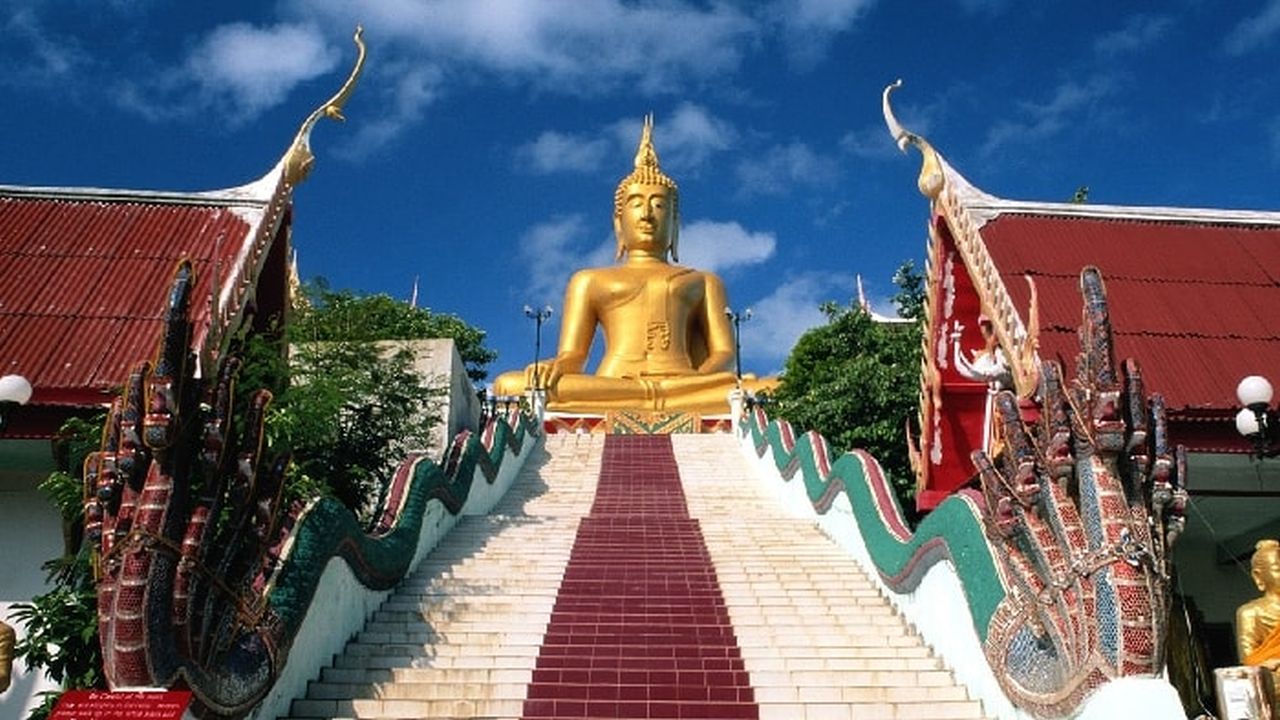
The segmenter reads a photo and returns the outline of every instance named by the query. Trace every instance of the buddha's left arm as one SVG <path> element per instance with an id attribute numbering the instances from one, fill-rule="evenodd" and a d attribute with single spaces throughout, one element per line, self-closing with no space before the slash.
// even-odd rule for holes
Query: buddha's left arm
<path id="1" fill-rule="evenodd" d="M 735 347 L 732 328 L 725 312 L 728 306 L 727 295 L 721 280 L 713 274 L 708 273 L 704 275 L 705 281 L 704 303 L 702 309 L 705 324 L 708 355 L 698 369 L 701 374 L 733 370 Z"/>

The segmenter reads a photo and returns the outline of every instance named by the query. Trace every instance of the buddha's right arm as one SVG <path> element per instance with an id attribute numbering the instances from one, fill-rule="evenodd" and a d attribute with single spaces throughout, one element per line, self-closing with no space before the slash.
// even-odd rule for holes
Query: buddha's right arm
<path id="1" fill-rule="evenodd" d="M 554 358 L 526 366 L 526 383 L 528 387 L 554 388 L 560 377 L 566 374 L 580 374 L 585 366 L 586 356 L 574 353 L 560 353 Z M 539 373 L 542 377 L 534 377 Z"/>
<path id="2" fill-rule="evenodd" d="M 1241 606 L 1236 613 L 1237 646 L 1240 663 L 1244 661 L 1257 647 L 1259 643 L 1256 613 L 1250 611 L 1247 606 Z"/>

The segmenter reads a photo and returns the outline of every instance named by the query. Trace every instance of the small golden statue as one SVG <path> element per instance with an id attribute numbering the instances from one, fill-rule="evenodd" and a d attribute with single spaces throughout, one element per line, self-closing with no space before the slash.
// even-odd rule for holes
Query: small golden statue
<path id="1" fill-rule="evenodd" d="M 580 270 L 573 275 L 566 289 L 558 351 L 553 359 L 500 375 L 493 384 L 496 395 L 520 395 L 529 387 L 546 389 L 548 410 L 565 412 L 596 413 L 625 409 L 711 413 L 729 413 L 729 392 L 739 385 L 734 371 L 735 341 L 726 311 L 727 299 L 722 281 L 714 274 L 669 263 L 678 260 L 678 194 L 676 183 L 661 170 L 652 141 L 652 115 L 645 119 L 632 173 L 621 180 L 615 192 L 613 219 L 620 265 Z M 583 372 L 597 326 L 604 330 L 605 352 L 594 375 Z M 777 381 L 744 376 L 743 390 L 753 391 L 772 387 Z"/>
<path id="2" fill-rule="evenodd" d="M 4 622 L 0 620 L 0 694 L 9 688 L 11 681 L 16 637 L 14 629 Z"/>
<path id="3" fill-rule="evenodd" d="M 1256 544 L 1251 563 L 1251 576 L 1262 596 L 1241 606 L 1236 615 L 1237 645 L 1240 659 L 1243 664 L 1261 666 L 1270 669 L 1274 675 L 1280 674 L 1280 541 L 1265 538 Z"/>

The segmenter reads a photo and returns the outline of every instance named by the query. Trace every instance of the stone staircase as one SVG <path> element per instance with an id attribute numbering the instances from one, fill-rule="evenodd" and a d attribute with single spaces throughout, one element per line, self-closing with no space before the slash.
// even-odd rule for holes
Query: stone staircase
<path id="1" fill-rule="evenodd" d="M 691 516 L 699 518 L 753 687 L 761 718 L 838 720 L 879 718 L 948 719 L 984 717 L 980 703 L 971 699 L 883 597 L 862 569 L 810 520 L 787 517 L 767 487 L 754 480 L 735 440 L 725 435 L 680 435 L 671 436 Z"/>
<path id="2" fill-rule="evenodd" d="M 543 655 L 608 656 L 611 669 L 628 632 L 597 617 L 595 630 L 583 623 L 584 600 L 560 597 L 563 578 L 600 595 L 665 565 L 659 558 L 639 558 L 632 569 L 603 574 L 599 570 L 628 562 L 574 551 L 575 536 L 593 537 L 584 517 L 632 532 L 630 522 L 609 516 L 632 500 L 606 500 L 603 511 L 595 499 L 605 438 L 597 435 L 554 434 L 531 457 L 510 491 L 489 516 L 464 518 L 310 687 L 306 697 L 293 702 L 291 718 L 753 717 L 766 718 L 982 718 L 982 711 L 904 624 L 857 565 L 808 521 L 786 517 L 765 487 L 754 481 L 735 441 L 730 435 L 671 435 L 688 516 L 698 529 L 720 591 L 711 600 L 716 616 L 728 616 L 737 647 L 715 648 L 719 660 L 690 660 L 692 648 L 673 649 L 680 671 L 639 673 L 599 672 L 603 664 L 570 667 L 570 659 Z M 751 686 L 728 690 L 735 698 L 689 685 L 724 677 L 736 685 L 744 668 Z M 571 649 L 586 634 L 610 647 Z M 690 582 L 666 574 L 656 581 L 665 587 Z M 717 620 L 702 620 L 689 633 L 700 636 Z M 689 662 L 703 663 L 701 675 L 684 670 Z M 645 496 L 639 502 L 651 507 L 661 499 Z M 587 703 L 598 696 L 614 704 Z M 612 604 L 596 601 L 592 612 Z M 702 614 L 680 610 L 680 618 Z"/>
<path id="3" fill-rule="evenodd" d="M 360 633 L 310 687 L 306 697 L 293 702 L 291 718 L 520 718 L 528 686 L 579 523 L 588 512 L 594 498 L 603 440 L 600 436 L 559 434 L 547 436 L 544 447 L 535 448 L 509 491 L 488 516 L 465 516 L 389 599 Z"/>

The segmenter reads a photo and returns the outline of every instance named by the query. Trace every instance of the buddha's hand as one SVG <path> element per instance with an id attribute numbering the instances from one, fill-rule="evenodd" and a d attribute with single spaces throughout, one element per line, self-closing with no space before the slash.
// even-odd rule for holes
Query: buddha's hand
<path id="1" fill-rule="evenodd" d="M 557 360 L 539 360 L 538 363 L 530 364 L 525 370 L 525 388 L 539 388 L 549 392 L 556 392 L 556 385 L 564 373 L 563 365 Z"/>
<path id="2" fill-rule="evenodd" d="M 571 361 L 559 357 L 552 359 L 531 364 L 526 368 L 526 387 L 530 389 L 537 388 L 546 390 L 553 394 L 561 377 L 568 373 L 575 371 Z"/>
<path id="3" fill-rule="evenodd" d="M 1048 707 L 1049 697 L 1076 698 L 1090 691 L 1102 678 L 1158 672 L 1162 668 L 1168 607 L 1168 550 L 1185 523 L 1185 454 L 1168 444 L 1163 399 L 1145 396 L 1137 364 L 1130 360 L 1117 373 L 1104 288 L 1096 269 L 1087 267 L 1080 278 L 1084 304 L 1078 377 L 1066 385 L 1057 362 L 1044 362 L 1038 418 L 1024 418 L 1017 398 L 1007 390 L 996 396 L 998 453 L 974 452 L 985 501 L 982 521 L 1007 579 L 1006 594 L 990 622 L 984 648 L 993 667 L 1004 668 L 1003 686 L 1023 701 Z M 1031 692 L 1035 678 L 1056 678 Z"/>

